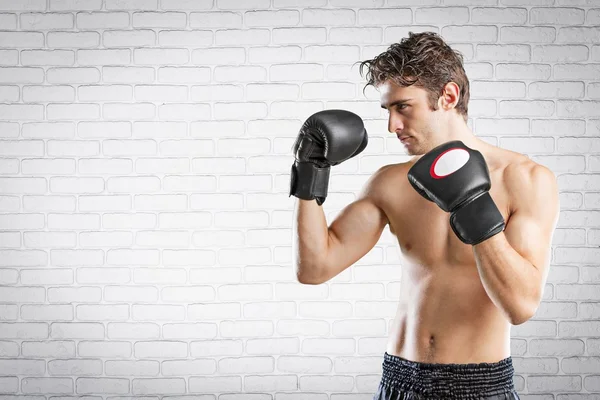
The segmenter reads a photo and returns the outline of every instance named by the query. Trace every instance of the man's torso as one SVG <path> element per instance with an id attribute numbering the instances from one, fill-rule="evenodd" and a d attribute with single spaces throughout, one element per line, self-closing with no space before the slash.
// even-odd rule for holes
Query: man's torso
<path id="1" fill-rule="evenodd" d="M 407 179 L 407 171 L 414 163 L 405 163 L 390 166 L 381 182 L 385 187 L 377 200 L 389 220 L 390 231 L 396 236 L 402 257 L 401 295 L 395 319 L 390 327 L 387 352 L 413 361 L 432 363 L 467 363 L 496 362 L 510 356 L 510 324 L 489 298 L 481 282 L 471 245 L 464 244 L 456 237 L 449 224 L 449 214 L 440 209 L 435 203 L 427 201 L 414 190 Z M 523 155 L 491 146 L 483 154 L 489 167 L 492 184 L 490 193 L 507 223 L 512 209 L 505 170 L 508 165 L 514 168 L 527 168 L 533 163 Z"/>

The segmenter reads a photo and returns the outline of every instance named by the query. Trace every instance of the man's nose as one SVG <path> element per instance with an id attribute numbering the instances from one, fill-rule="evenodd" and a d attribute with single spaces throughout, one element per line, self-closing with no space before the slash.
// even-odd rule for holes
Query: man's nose
<path id="1" fill-rule="evenodd" d="M 388 131 L 391 133 L 400 134 L 402 131 L 404 127 L 402 122 L 400 119 L 390 116 L 388 120 Z"/>

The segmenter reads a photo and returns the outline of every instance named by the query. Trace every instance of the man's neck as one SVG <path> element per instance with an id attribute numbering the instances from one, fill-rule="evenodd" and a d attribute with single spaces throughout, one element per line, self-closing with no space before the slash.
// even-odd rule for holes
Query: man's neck
<path id="1" fill-rule="evenodd" d="M 460 140 L 467 146 L 473 149 L 480 151 L 487 148 L 488 144 L 476 136 L 474 134 L 465 122 L 461 119 L 460 121 L 456 121 L 450 122 L 449 132 L 450 132 L 446 139 L 443 143 L 450 141 L 456 140 Z"/>

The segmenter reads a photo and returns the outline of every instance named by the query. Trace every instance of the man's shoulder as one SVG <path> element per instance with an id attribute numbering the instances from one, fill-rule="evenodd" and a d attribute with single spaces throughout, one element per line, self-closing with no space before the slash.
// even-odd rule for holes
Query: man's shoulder
<path id="1" fill-rule="evenodd" d="M 381 166 L 369 177 L 360 195 L 361 198 L 368 198 L 377 204 L 381 205 L 385 200 L 392 196 L 394 192 L 399 192 L 400 190 L 399 186 L 404 183 L 408 184 L 407 175 L 408 170 L 410 167 L 409 162 L 401 162 Z"/>
<path id="2" fill-rule="evenodd" d="M 380 167 L 372 174 L 371 179 L 373 185 L 384 187 L 388 186 L 391 183 L 399 179 L 406 179 L 407 174 L 409 169 L 411 165 L 411 161 L 402 162 L 384 165 Z"/>
<path id="3" fill-rule="evenodd" d="M 504 180 L 507 185 L 528 185 L 541 180 L 556 179 L 553 171 L 544 165 L 536 162 L 525 156 L 514 159 L 507 163 L 504 169 Z"/>
<path id="4" fill-rule="evenodd" d="M 491 172 L 496 169 L 500 170 L 504 181 L 507 185 L 514 184 L 526 183 L 527 180 L 548 177 L 553 177 L 554 173 L 547 167 L 534 161 L 525 154 L 502 148 L 496 146 L 492 146 L 493 151 L 489 152 L 491 156 L 491 162 L 487 162 Z"/>
<path id="5" fill-rule="evenodd" d="M 546 199 L 550 199 L 556 197 L 558 191 L 556 177 L 551 169 L 524 156 L 507 164 L 503 174 L 503 180 L 506 188 L 511 198 L 512 208 L 519 208 L 523 206 L 538 204 Z"/>

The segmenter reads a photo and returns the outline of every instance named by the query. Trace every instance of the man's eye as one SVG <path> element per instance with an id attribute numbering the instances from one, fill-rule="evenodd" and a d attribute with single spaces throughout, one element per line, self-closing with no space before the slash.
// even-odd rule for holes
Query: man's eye
<path id="1" fill-rule="evenodd" d="M 396 108 L 399 110 L 401 110 L 405 108 L 406 107 L 408 106 L 405 104 L 400 104 L 399 106 L 398 104 Z"/>

